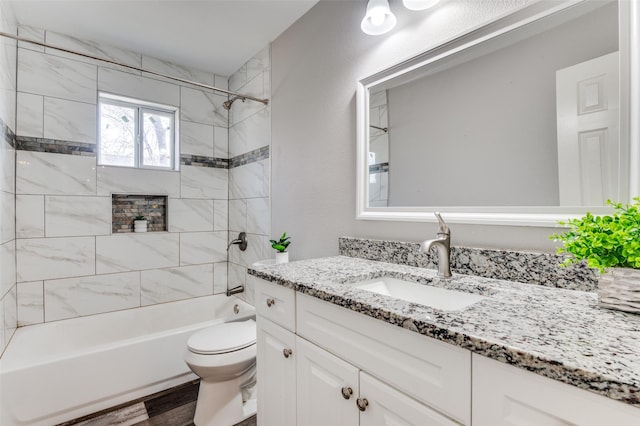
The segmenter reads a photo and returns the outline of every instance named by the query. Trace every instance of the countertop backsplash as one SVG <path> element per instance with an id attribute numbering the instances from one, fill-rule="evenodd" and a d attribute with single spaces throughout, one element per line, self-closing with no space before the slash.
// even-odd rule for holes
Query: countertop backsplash
<path id="1" fill-rule="evenodd" d="M 564 257 L 556 254 L 503 250 L 460 247 L 451 247 L 451 272 L 490 278 L 567 289 L 593 292 L 597 291 L 597 274 L 583 262 L 567 267 L 559 266 Z M 427 254 L 420 253 L 420 242 L 400 242 L 348 237 L 340 237 L 339 242 L 339 251 L 340 255 L 409 266 L 437 269 L 437 255 L 433 249 Z"/>

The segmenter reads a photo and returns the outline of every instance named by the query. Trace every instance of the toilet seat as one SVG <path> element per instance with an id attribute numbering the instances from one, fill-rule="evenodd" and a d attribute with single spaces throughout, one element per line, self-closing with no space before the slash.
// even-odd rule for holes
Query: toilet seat
<path id="1" fill-rule="evenodd" d="M 224 323 L 209 327 L 194 334 L 188 339 L 187 346 L 189 351 L 196 354 L 205 355 L 216 355 L 239 351 L 255 344 L 256 340 L 256 325 L 254 319 L 241 322 Z"/>

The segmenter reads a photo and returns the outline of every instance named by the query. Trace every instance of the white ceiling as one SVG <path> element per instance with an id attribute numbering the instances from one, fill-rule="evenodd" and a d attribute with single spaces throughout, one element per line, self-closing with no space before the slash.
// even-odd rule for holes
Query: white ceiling
<path id="1" fill-rule="evenodd" d="M 229 76 L 312 7 L 319 0 L 11 0 L 18 23 L 125 48 L 164 60 L 225 76 Z"/>

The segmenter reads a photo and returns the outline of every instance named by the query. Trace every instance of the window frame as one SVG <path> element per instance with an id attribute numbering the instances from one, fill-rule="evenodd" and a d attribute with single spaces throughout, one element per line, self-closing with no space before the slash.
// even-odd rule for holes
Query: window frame
<path id="1" fill-rule="evenodd" d="M 97 150 L 96 155 L 98 166 L 121 167 L 135 169 L 157 170 L 168 171 L 179 171 L 180 161 L 179 138 L 179 107 L 161 104 L 104 92 L 98 92 L 97 121 L 97 132 L 98 136 L 96 146 Z M 102 104 L 119 106 L 134 109 L 134 130 L 135 134 L 134 147 L 134 166 L 110 164 L 103 162 L 101 157 L 102 131 Z M 173 130 L 170 134 L 170 138 L 171 166 L 157 166 L 144 164 L 143 118 L 145 113 L 168 115 L 172 122 Z"/>

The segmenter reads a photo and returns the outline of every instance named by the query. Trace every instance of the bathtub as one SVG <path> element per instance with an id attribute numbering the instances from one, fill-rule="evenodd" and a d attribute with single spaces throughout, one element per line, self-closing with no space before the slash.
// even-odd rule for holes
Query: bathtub
<path id="1" fill-rule="evenodd" d="M 221 294 L 182 301 L 23 327 L 17 330 L 0 360 L 0 424 L 4 426 L 23 425 L 51 425 L 77 418 L 163 390 L 197 378 L 184 363 L 183 355 L 188 337 L 198 330 L 213 324 L 249 318 L 255 315 L 254 308 L 239 299 Z M 238 313 L 233 312 L 237 304 Z"/>

